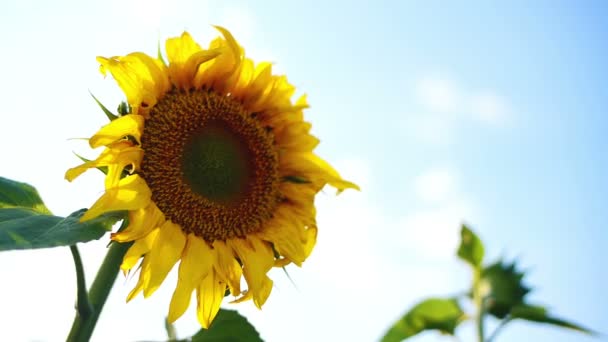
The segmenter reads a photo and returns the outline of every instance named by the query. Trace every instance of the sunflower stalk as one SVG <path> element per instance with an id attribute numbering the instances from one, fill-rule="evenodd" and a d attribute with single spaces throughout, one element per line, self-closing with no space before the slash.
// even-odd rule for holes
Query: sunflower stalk
<path id="1" fill-rule="evenodd" d="M 66 341 L 89 341 L 105 303 L 117 277 L 120 265 L 124 256 L 130 245 L 129 243 L 112 243 L 100 267 L 87 296 L 84 296 L 90 308 L 89 314 L 84 316 L 81 312 L 80 305 Z M 79 290 L 79 304 L 82 297 Z M 82 278 L 84 286 L 84 274 Z"/>
<path id="2" fill-rule="evenodd" d="M 474 267 L 473 292 L 473 298 L 476 311 L 475 321 L 476 323 L 477 338 L 478 342 L 485 342 L 484 333 L 484 317 L 485 313 L 484 306 L 484 300 L 482 292 L 481 283 L 481 272 L 480 267 Z"/>

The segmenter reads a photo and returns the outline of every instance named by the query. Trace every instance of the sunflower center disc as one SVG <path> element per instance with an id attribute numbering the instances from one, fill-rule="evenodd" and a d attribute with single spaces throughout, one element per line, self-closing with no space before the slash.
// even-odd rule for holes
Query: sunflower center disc
<path id="1" fill-rule="evenodd" d="M 219 123 L 210 123 L 199 132 L 193 136 L 191 141 L 186 144 L 182 161 L 182 169 L 186 180 L 194 192 L 211 200 L 220 203 L 229 203 L 242 196 L 248 191 L 247 187 L 250 182 L 252 176 L 247 148 L 235 133 Z"/>
<path id="2" fill-rule="evenodd" d="M 279 199 L 278 154 L 273 132 L 234 99 L 204 90 L 185 92 L 174 90 L 165 95 L 149 112 L 141 139 L 144 155 L 139 172 L 152 191 L 152 199 L 168 220 L 180 225 L 184 232 L 193 233 L 209 242 L 241 237 L 260 230 L 264 222 L 271 218 Z"/>

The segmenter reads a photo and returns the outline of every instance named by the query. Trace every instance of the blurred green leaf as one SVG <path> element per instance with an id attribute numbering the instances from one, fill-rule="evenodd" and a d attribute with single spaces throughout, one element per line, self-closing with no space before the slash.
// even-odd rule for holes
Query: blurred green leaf
<path id="1" fill-rule="evenodd" d="M 499 261 L 484 268 L 481 274 L 482 281 L 488 292 L 485 296 L 485 303 L 487 312 L 498 318 L 503 318 L 510 313 L 513 307 L 524 303 L 525 297 L 531 290 L 523 284 L 524 273 L 517 271 L 515 262 L 509 264 Z"/>
<path id="2" fill-rule="evenodd" d="M 260 337 L 254 326 L 249 323 L 246 318 L 240 315 L 237 311 L 221 309 L 213 321 L 209 329 L 202 329 L 192 337 L 191 342 L 211 342 L 215 341 L 242 342 L 256 342 L 263 341 Z"/>
<path id="3" fill-rule="evenodd" d="M 31 185 L 0 177 L 0 208 L 10 208 L 19 207 L 28 208 L 40 213 L 50 214 L 49 210 L 46 206 L 35 188 Z"/>
<path id="4" fill-rule="evenodd" d="M 484 256 L 484 247 L 481 241 L 467 226 L 463 224 L 461 230 L 461 242 L 457 252 L 458 256 L 470 264 L 474 267 L 480 267 Z"/>
<path id="5" fill-rule="evenodd" d="M 404 340 L 417 334 L 425 330 L 438 330 L 444 333 L 452 335 L 458 324 L 463 321 L 465 316 L 456 299 L 447 299 L 431 298 L 421 302 L 415 306 L 398 321 L 392 326 L 382 339 L 382 342 L 395 342 Z"/>
<path id="6" fill-rule="evenodd" d="M 541 306 L 526 304 L 521 304 L 512 308 L 511 313 L 512 318 L 522 319 L 535 322 L 549 324 L 578 331 L 589 334 L 596 334 L 592 330 L 559 318 L 553 317 L 548 314 L 547 309 Z"/>
<path id="7" fill-rule="evenodd" d="M 102 215 L 94 219 L 81 223 L 79 219 L 87 209 L 82 209 L 71 214 L 67 217 L 61 217 L 42 213 L 33 209 L 21 208 L 1 208 L 0 213 L 0 251 L 22 249 L 49 248 L 47 247 L 67 246 L 100 238 L 110 229 L 114 223 L 126 217 L 124 212 L 113 212 Z"/>

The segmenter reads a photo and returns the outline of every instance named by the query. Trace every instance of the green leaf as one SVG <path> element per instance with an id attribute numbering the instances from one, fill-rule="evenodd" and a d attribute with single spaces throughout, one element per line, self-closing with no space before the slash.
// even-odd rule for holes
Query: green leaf
<path id="1" fill-rule="evenodd" d="M 432 298 L 423 301 L 416 305 L 391 327 L 382 339 L 382 342 L 395 342 L 404 340 L 426 330 L 438 330 L 443 333 L 453 335 L 455 329 L 460 322 L 464 320 L 465 316 L 456 299 L 446 299 Z"/>
<path id="2" fill-rule="evenodd" d="M 486 311 L 498 318 L 503 318 L 510 313 L 513 307 L 524 303 L 525 297 L 531 290 L 523 284 L 524 273 L 518 271 L 515 262 L 508 264 L 502 261 L 500 261 L 486 267 L 482 270 L 481 277 L 483 282 L 488 288 L 488 292 L 485 298 Z"/>
<path id="3" fill-rule="evenodd" d="M 229 341 L 236 342 L 256 342 L 263 341 L 254 327 L 248 322 L 246 318 L 240 315 L 237 311 L 221 309 L 213 321 L 209 329 L 202 329 L 192 337 L 191 342 L 198 342 Z"/>
<path id="4" fill-rule="evenodd" d="M 463 224 L 461 230 L 461 243 L 458 249 L 457 254 L 460 258 L 464 260 L 470 264 L 474 267 L 480 267 L 484 256 L 484 247 L 481 241 L 467 226 Z"/>
<path id="5" fill-rule="evenodd" d="M 511 313 L 511 317 L 541 323 L 549 324 L 578 331 L 589 334 L 595 334 L 595 332 L 589 329 L 574 323 L 569 322 L 559 318 L 553 317 L 548 314 L 547 309 L 541 306 L 526 304 L 522 304 L 512 308 Z"/>
<path id="6" fill-rule="evenodd" d="M 50 210 L 46 207 L 36 189 L 30 185 L 5 178 L 0 177 L 0 208 L 8 208 L 21 207 L 28 208 L 40 213 L 50 214 Z"/>
<path id="7" fill-rule="evenodd" d="M 76 243 L 98 239 L 110 229 L 115 222 L 125 217 L 125 212 L 113 212 L 102 215 L 94 219 L 84 222 L 78 221 L 87 209 L 82 209 L 73 213 L 66 218 L 42 213 L 31 209 L 21 208 L 2 208 L 0 212 L 0 251 L 10 250 L 43 248 L 72 245 Z"/>

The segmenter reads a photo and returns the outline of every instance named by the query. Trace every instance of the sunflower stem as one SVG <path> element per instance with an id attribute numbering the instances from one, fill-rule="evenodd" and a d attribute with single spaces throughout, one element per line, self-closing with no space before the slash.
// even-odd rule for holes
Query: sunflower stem
<path id="1" fill-rule="evenodd" d="M 70 332 L 66 341 L 73 342 L 88 341 L 92 334 L 104 305 L 117 277 L 120 265 L 124 256 L 131 243 L 121 243 L 113 242 L 109 248 L 90 289 L 88 295 L 88 301 L 92 310 L 89 315 L 82 315 L 78 309 Z"/>
<path id="2" fill-rule="evenodd" d="M 474 267 L 473 282 L 473 300 L 475 305 L 476 311 L 476 318 L 475 316 L 477 335 L 477 342 L 485 342 L 484 331 L 484 318 L 485 314 L 484 301 L 481 285 L 481 271 L 479 267 Z"/>

